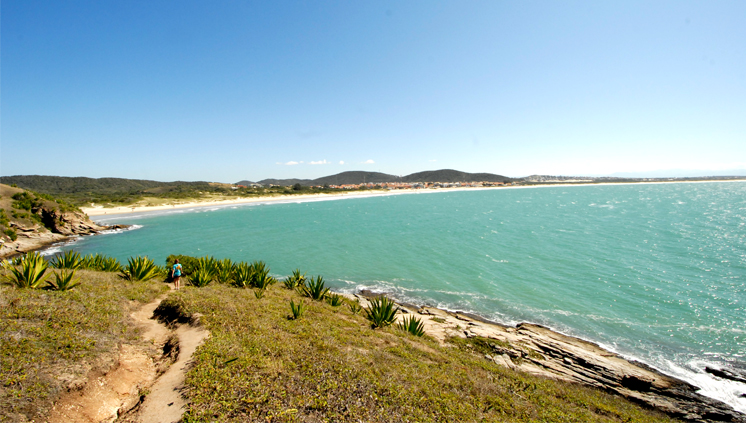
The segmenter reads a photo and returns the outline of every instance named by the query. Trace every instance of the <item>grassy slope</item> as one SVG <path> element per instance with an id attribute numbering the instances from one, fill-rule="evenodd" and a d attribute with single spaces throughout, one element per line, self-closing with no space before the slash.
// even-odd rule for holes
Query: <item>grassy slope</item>
<path id="1" fill-rule="evenodd" d="M 60 292 L 14 288 L 8 285 L 0 285 L 0 421 L 14 422 L 34 419 L 42 421 L 59 395 L 73 382 L 82 380 L 90 369 L 106 371 L 119 344 L 123 342 L 135 342 L 139 336 L 137 331 L 129 322 L 128 313 L 139 303 L 149 302 L 168 288 L 163 284 L 122 281 L 116 274 L 87 271 L 77 271 L 83 283 L 71 291 Z"/>
<path id="2" fill-rule="evenodd" d="M 361 315 L 354 315 L 347 306 L 335 308 L 326 303 L 304 300 L 310 304 L 304 318 L 289 321 L 289 300 L 299 300 L 298 293 L 274 286 L 259 300 L 251 291 L 217 285 L 200 289 L 188 288 L 172 295 L 167 302 L 181 305 L 187 313 L 201 313 L 211 336 L 195 355 L 195 366 L 187 375 L 187 395 L 191 403 L 185 422 L 222 421 L 484 421 L 662 422 L 671 420 L 659 413 L 643 409 L 625 400 L 592 389 L 514 372 L 484 359 L 476 342 L 460 340 L 444 347 L 432 339 L 414 337 L 395 328 L 372 330 Z"/>

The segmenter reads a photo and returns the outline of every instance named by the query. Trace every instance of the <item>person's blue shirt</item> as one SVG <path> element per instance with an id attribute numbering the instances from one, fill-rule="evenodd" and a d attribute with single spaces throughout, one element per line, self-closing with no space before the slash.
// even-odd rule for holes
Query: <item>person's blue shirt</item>
<path id="1" fill-rule="evenodd" d="M 182 267 L 180 263 L 177 263 L 173 265 L 173 276 L 176 277 L 181 276 L 181 271 Z"/>

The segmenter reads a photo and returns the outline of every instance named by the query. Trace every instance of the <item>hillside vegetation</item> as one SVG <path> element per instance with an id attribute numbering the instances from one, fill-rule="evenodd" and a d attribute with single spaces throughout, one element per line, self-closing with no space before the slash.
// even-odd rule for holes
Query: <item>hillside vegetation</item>
<path id="1" fill-rule="evenodd" d="M 187 375 L 185 395 L 190 402 L 184 422 L 304 421 L 375 422 L 410 421 L 670 422 L 670 418 L 601 391 L 512 371 L 483 358 L 485 339 L 454 339 L 443 344 L 385 324 L 375 330 L 357 303 L 324 292 L 322 277 L 305 278 L 300 272 L 282 283 L 266 275 L 269 269 L 259 262 L 246 265 L 208 259 L 194 260 L 187 278 L 192 284 L 179 291 L 172 291 L 155 312 L 161 320 L 174 323 L 192 320 L 198 315 L 211 335 L 195 354 L 193 366 Z M 0 419 L 6 421 L 39 420 L 64 390 L 73 387 L 87 371 L 105 371 L 105 355 L 116 352 L 118 342 L 133 342 L 138 333 L 127 322 L 127 315 L 138 303 L 148 302 L 165 289 L 160 270 L 151 281 L 128 281 L 112 273 L 77 270 L 82 283 L 70 291 L 61 292 L 0 286 L 0 332 L 2 364 L 0 368 Z M 221 269 L 245 269 L 248 273 L 243 283 L 239 283 L 240 271 L 223 279 Z"/>
<path id="2" fill-rule="evenodd" d="M 0 177 L 0 183 L 13 184 L 21 188 L 52 196 L 72 205 L 81 206 L 101 205 L 107 207 L 130 205 L 146 206 L 177 202 L 185 202 L 201 200 L 220 200 L 240 197 L 244 198 L 283 195 L 338 192 L 339 190 L 328 188 L 311 188 L 300 185 L 293 186 L 259 187 L 244 186 L 240 187 L 229 184 L 210 182 L 164 182 L 115 178 L 94 178 L 27 175 L 25 176 L 8 176 Z"/>
<path id="3" fill-rule="evenodd" d="M 0 184 L 0 233 L 0 239 L 6 242 L 15 241 L 18 236 L 17 231 L 22 228 L 33 227 L 42 227 L 52 231 L 57 225 L 50 216 L 79 211 L 76 207 L 63 200 L 54 198 L 47 194 L 38 193 L 11 186 Z"/>

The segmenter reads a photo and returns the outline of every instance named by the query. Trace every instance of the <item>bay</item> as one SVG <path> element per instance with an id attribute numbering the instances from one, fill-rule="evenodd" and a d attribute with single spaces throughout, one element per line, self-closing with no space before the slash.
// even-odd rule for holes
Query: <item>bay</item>
<path id="1" fill-rule="evenodd" d="M 362 289 L 385 292 L 402 301 L 474 313 L 504 324 L 531 322 L 595 342 L 630 359 L 636 359 L 700 387 L 703 394 L 723 401 L 746 413 L 746 385 L 718 378 L 703 371 L 706 365 L 746 372 L 746 183 L 739 182 L 565 186 L 457 191 L 425 191 L 412 194 L 316 201 L 239 205 L 141 214 L 97 217 L 97 222 L 135 224 L 136 230 L 84 238 L 62 248 L 114 256 L 123 261 L 132 256 L 147 255 L 162 264 L 168 254 L 207 255 L 239 261 L 264 260 L 279 278 L 298 268 L 310 275 L 321 275 L 337 291 L 356 292 Z"/>

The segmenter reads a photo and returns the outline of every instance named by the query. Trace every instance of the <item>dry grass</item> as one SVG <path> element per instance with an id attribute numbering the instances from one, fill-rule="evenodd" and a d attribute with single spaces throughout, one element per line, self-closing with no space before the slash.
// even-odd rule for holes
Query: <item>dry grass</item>
<path id="1" fill-rule="evenodd" d="M 187 374 L 188 396 L 191 403 L 184 422 L 315 421 L 371 422 L 430 421 L 659 422 L 672 421 L 662 414 L 641 408 L 623 399 L 590 388 L 534 377 L 509 370 L 484 359 L 477 344 L 462 341 L 445 348 L 427 337 L 418 338 L 395 328 L 373 330 L 363 316 L 352 314 L 348 307 L 333 307 L 324 302 L 310 302 L 302 319 L 290 320 L 289 300 L 299 301 L 299 293 L 274 286 L 267 290 L 263 299 L 257 300 L 252 291 L 215 284 L 203 289 L 189 288 L 170 295 L 167 305 L 183 314 L 201 313 L 211 336 L 195 355 L 195 367 Z"/>

